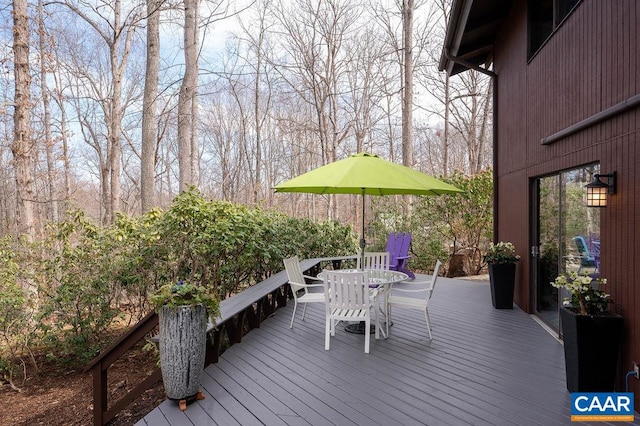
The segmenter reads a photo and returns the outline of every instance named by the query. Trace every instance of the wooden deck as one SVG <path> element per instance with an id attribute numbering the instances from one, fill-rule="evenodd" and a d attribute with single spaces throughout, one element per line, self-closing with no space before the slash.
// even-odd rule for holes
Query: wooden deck
<path id="1" fill-rule="evenodd" d="M 376 341 L 372 336 L 370 354 L 363 354 L 364 336 L 345 333 L 340 324 L 328 352 L 324 350 L 324 312 L 321 306 L 309 305 L 304 323 L 297 317 L 293 330 L 288 327 L 293 303 L 278 311 L 221 356 L 220 361 L 207 367 L 202 382 L 205 399 L 192 404 L 182 413 L 173 401 L 166 401 L 136 424 L 153 426 L 174 425 L 392 425 L 570 425 L 570 419 L 570 395 L 566 390 L 562 345 L 530 316 L 516 307 L 512 310 L 496 310 L 491 307 L 489 283 L 440 278 L 429 307 L 434 338 L 429 342 L 423 316 L 417 311 L 396 310 L 390 338 Z"/>

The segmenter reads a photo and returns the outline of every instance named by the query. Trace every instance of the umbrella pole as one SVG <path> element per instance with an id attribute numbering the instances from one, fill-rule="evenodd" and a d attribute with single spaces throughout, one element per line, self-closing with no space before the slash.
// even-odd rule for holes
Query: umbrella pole
<path id="1" fill-rule="evenodd" d="M 362 188 L 362 224 L 360 244 L 360 269 L 363 270 L 365 269 L 364 258 L 364 252 L 366 244 L 365 237 L 365 188 Z M 361 321 L 356 324 L 350 324 L 345 326 L 345 330 L 350 333 L 361 334 L 375 332 L 375 326 L 371 326 L 370 330 L 366 330 L 366 321 Z"/>
<path id="2" fill-rule="evenodd" d="M 361 268 L 364 269 L 364 253 L 366 244 L 365 237 L 365 188 L 362 188 L 362 224 L 361 233 L 360 246 Z"/>

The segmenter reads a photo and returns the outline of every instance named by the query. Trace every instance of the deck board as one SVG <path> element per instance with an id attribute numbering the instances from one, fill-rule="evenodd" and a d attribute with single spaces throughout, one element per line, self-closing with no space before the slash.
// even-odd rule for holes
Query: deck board
<path id="1" fill-rule="evenodd" d="M 566 389 L 562 345 L 530 316 L 514 306 L 514 310 L 494 310 L 491 305 L 488 283 L 483 282 L 441 278 L 431 300 L 430 311 L 434 339 L 429 341 L 423 315 L 417 311 L 395 309 L 389 339 L 376 340 L 371 336 L 370 354 L 364 354 L 364 336 L 345 333 L 339 325 L 329 351 L 324 351 L 324 312 L 322 304 L 309 304 L 304 322 L 297 317 L 293 329 L 288 329 L 293 303 L 278 311 L 223 354 L 218 363 L 208 366 L 202 382 L 205 400 L 194 402 L 183 414 L 173 401 L 165 401 L 136 425 L 262 425 L 541 425 L 545 426 L 579 424 L 570 422 L 570 395 Z"/>

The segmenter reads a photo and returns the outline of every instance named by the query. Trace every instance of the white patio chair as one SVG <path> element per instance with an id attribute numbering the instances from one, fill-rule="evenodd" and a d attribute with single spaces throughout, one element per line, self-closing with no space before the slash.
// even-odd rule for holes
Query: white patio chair
<path id="1" fill-rule="evenodd" d="M 366 269 L 375 270 L 390 270 L 390 252 L 365 252 L 363 256 L 358 256 L 357 261 L 357 269 L 360 270 Z M 362 266 L 362 259 L 364 256 L 364 269 Z"/>
<path id="2" fill-rule="evenodd" d="M 381 271 L 380 270 L 390 271 L 391 254 L 387 251 L 381 252 L 364 252 L 364 254 L 357 257 L 357 270 Z M 385 292 L 388 287 L 386 286 L 382 286 L 378 288 L 378 297 L 376 303 L 380 300 L 385 301 L 386 297 Z M 364 268 L 362 268 L 362 261 L 364 258 Z"/>
<path id="3" fill-rule="evenodd" d="M 294 298 L 294 307 L 290 325 L 292 329 L 298 303 L 304 304 L 302 316 L 303 321 L 305 317 L 307 303 L 325 303 L 324 293 L 320 292 L 310 292 L 309 289 L 316 287 L 323 288 L 323 284 L 319 282 L 317 283 L 307 284 L 305 278 L 316 281 L 318 280 L 314 277 L 303 275 L 298 257 L 294 255 L 294 257 L 283 260 L 288 277 L 288 282 L 290 285 Z"/>
<path id="4" fill-rule="evenodd" d="M 391 320 L 391 307 L 414 309 L 420 310 L 424 312 L 429 335 L 429 339 L 432 339 L 432 335 L 429 315 L 428 310 L 428 305 L 433 293 L 441 265 L 439 259 L 436 263 L 433 274 L 430 280 L 426 281 L 413 281 L 409 284 L 409 288 L 398 288 L 393 285 L 387 293 L 386 306 L 387 306 L 386 317 L 386 334 L 389 335 L 389 327 Z"/>
<path id="5" fill-rule="evenodd" d="M 330 270 L 325 270 L 321 273 L 323 277 L 326 312 L 325 337 L 325 350 L 330 350 L 330 336 L 335 336 L 335 327 L 341 321 L 365 321 L 365 343 L 364 352 L 369 354 L 370 340 L 370 332 L 372 299 L 377 296 L 377 290 L 369 289 L 369 277 L 367 271 L 350 272 Z M 375 338 L 379 338 L 378 310 L 374 309 L 376 321 Z"/>

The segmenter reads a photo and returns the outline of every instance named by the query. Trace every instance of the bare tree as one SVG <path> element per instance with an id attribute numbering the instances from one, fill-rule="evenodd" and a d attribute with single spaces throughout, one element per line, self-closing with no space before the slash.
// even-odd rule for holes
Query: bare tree
<path id="1" fill-rule="evenodd" d="M 451 0 L 441 0 L 435 3 L 440 17 L 436 22 L 440 26 L 433 34 L 434 43 L 429 48 L 430 66 L 419 70 L 416 81 L 425 88 L 435 100 L 442 100 L 442 104 L 437 102 L 430 106 L 429 111 L 443 119 L 443 130 L 438 132 L 441 137 L 443 164 L 443 173 L 448 174 L 451 170 L 456 169 L 471 174 L 475 174 L 489 166 L 491 161 L 491 146 L 489 142 L 491 121 L 491 86 L 489 77 L 474 70 L 450 77 L 447 73 L 436 72 L 442 52 L 441 48 Z"/>
<path id="2" fill-rule="evenodd" d="M 257 203 L 265 195 L 261 188 L 264 176 L 263 171 L 263 129 L 266 123 L 270 110 L 273 88 L 271 82 L 270 65 L 266 57 L 270 49 L 267 31 L 268 25 L 267 14 L 272 0 L 265 0 L 254 3 L 257 14 L 256 18 L 248 25 L 244 25 L 243 20 L 239 20 L 244 33 L 248 47 L 247 57 L 243 59 L 251 69 L 253 80 L 252 114 L 254 141 L 253 149 L 246 149 L 246 156 L 253 154 L 252 169 L 253 203 Z M 253 31 L 254 27 L 257 31 Z"/>
<path id="3" fill-rule="evenodd" d="M 237 102 L 234 105 L 232 97 L 227 103 L 225 91 L 202 98 L 203 109 L 202 120 L 207 131 L 203 131 L 203 144 L 206 154 L 203 168 L 211 172 L 206 181 L 210 184 L 203 187 L 220 198 L 228 200 L 237 200 L 238 194 L 242 192 L 242 177 L 245 163 L 242 161 L 243 155 L 241 139 L 242 135 L 238 135 L 239 130 L 243 128 L 242 122 L 245 117 L 238 110 Z"/>
<path id="4" fill-rule="evenodd" d="M 50 47 L 52 54 L 52 61 L 56 63 L 52 70 L 52 74 L 54 87 L 51 93 L 51 99 L 57 107 L 59 112 L 58 123 L 59 130 L 58 132 L 62 147 L 61 158 L 63 165 L 63 189 L 61 197 L 67 203 L 71 196 L 71 163 L 69 145 L 69 132 L 67 126 L 68 123 L 65 98 L 64 75 L 64 68 L 56 64 L 59 62 L 58 58 L 57 43 L 53 43 Z"/>
<path id="5" fill-rule="evenodd" d="M 413 146 L 414 120 L 413 115 L 416 104 L 414 97 L 414 78 L 417 73 L 423 72 L 426 65 L 424 58 L 424 52 L 433 32 L 434 8 L 420 10 L 420 19 L 417 25 L 414 19 L 415 12 L 427 3 L 423 1 L 407 0 L 395 0 L 395 9 L 382 6 L 378 6 L 374 11 L 375 15 L 375 21 L 381 27 L 384 34 L 383 40 L 388 50 L 385 60 L 389 62 L 389 68 L 386 79 L 382 87 L 386 97 L 386 130 L 389 140 L 389 155 L 393 161 L 397 155 L 401 155 L 403 164 L 413 167 L 414 159 Z M 396 144 L 396 121 L 399 114 L 402 140 L 401 144 Z M 396 145 L 400 145 L 400 152 L 396 154 Z M 395 72 L 393 66 L 397 67 Z"/>
<path id="6" fill-rule="evenodd" d="M 384 111 L 385 105 L 385 84 L 387 84 L 389 71 L 386 47 L 381 41 L 381 36 L 376 27 L 366 26 L 360 34 L 354 34 L 346 44 L 349 54 L 346 59 L 347 72 L 346 73 L 342 98 L 353 130 L 356 151 L 384 152 L 388 144 L 383 141 L 378 141 L 373 138 L 375 128 L 385 117 Z"/>
<path id="7" fill-rule="evenodd" d="M 397 0 L 390 2 L 352 2 L 345 0 L 256 0 L 240 21 L 234 40 L 228 40 L 222 61 L 213 50 L 220 46 L 216 23 L 229 16 L 225 0 L 202 3 L 190 0 L 170 5 L 161 0 L 129 3 L 115 1 L 52 0 L 38 13 L 55 12 L 40 20 L 38 47 L 42 55 L 30 64 L 39 68 L 31 77 L 38 82 L 30 87 L 44 94 L 30 107 L 29 162 L 31 194 L 20 193 L 20 199 L 44 201 L 32 205 L 32 222 L 37 230 L 40 210 L 57 200 L 82 196 L 99 200 L 101 221 L 108 224 L 117 210 L 134 213 L 169 203 L 176 192 L 193 183 L 211 195 L 242 203 L 280 204 L 283 209 L 313 218 L 333 218 L 357 223 L 355 199 L 299 195 L 273 195 L 269 189 L 279 182 L 352 153 L 367 150 L 433 173 L 447 173 L 456 168 L 470 173 L 486 166 L 490 160 L 490 88 L 481 76 L 454 76 L 447 85 L 445 75 L 436 72 L 445 20 L 432 20 L 435 9 L 443 16 L 451 1 Z M 16 146 L 13 128 L 9 127 L 1 164 L 10 168 L 11 183 L 2 185 L 1 213 L 14 225 L 18 163 L 8 148 Z M 143 18 L 146 25 L 147 61 L 143 69 L 144 36 L 135 37 Z M 163 52 L 159 51 L 159 33 L 175 31 L 177 40 L 163 39 Z M 52 204 L 50 219 L 61 213 Z M 64 195 L 59 188 L 64 168 Z M 65 22 L 54 21 L 65 14 Z"/>
<path id="8" fill-rule="evenodd" d="M 30 91 L 31 77 L 29 63 L 29 28 L 27 4 L 27 0 L 13 0 L 13 27 L 14 75 L 15 80 L 14 103 L 14 123 L 13 142 L 11 148 L 15 164 L 15 175 L 17 195 L 17 221 L 20 233 L 31 241 L 35 235 L 33 205 L 33 181 L 31 170 L 32 142 L 31 138 L 30 115 L 31 104 Z"/>
<path id="9" fill-rule="evenodd" d="M 71 0 L 66 0 L 63 4 L 89 25 L 106 45 L 109 53 L 109 71 L 108 82 L 105 86 L 104 81 L 96 81 L 96 77 L 81 68 L 76 70 L 85 79 L 89 82 L 94 89 L 98 88 L 107 89 L 107 93 L 97 95 L 96 99 L 102 107 L 107 133 L 105 172 L 100 177 L 108 182 L 102 185 L 103 190 L 108 190 L 108 196 L 102 195 L 105 203 L 104 210 L 103 222 L 110 223 L 113 219 L 116 212 L 120 209 L 121 189 L 122 151 L 122 124 L 125 112 L 123 97 L 124 80 L 130 56 L 133 39 L 138 24 L 143 15 L 137 5 L 133 5 L 133 9 L 122 11 L 123 1 L 103 2 L 100 7 L 85 9 L 86 5 L 82 3 L 75 3 Z"/>
<path id="10" fill-rule="evenodd" d="M 59 214 L 58 209 L 57 195 L 55 190 L 56 174 L 54 160 L 52 134 L 51 129 L 52 125 L 51 118 L 49 90 L 47 86 L 48 62 L 48 56 L 47 35 L 44 23 L 44 12 L 42 0 L 38 0 L 38 39 L 40 62 L 40 87 L 43 112 L 44 147 L 46 156 L 48 189 L 48 202 L 50 206 L 50 220 L 57 222 Z"/>
<path id="11" fill-rule="evenodd" d="M 13 120 L 13 104 L 7 103 L 0 103 L 0 235 L 13 235 L 17 234 L 16 212 L 16 181 L 13 162 L 13 155 L 11 152 L 11 146 L 13 142 L 14 127 Z M 15 81 L 7 79 L 0 79 L 0 96 L 4 99 L 10 99 L 13 97 Z M 1 58 L 4 61 L 10 61 L 9 56 L 13 54 L 6 51 L 6 56 Z"/>
<path id="12" fill-rule="evenodd" d="M 197 184 L 198 174 L 196 167 L 197 151 L 197 107 L 198 99 L 197 95 L 198 87 L 198 39 L 199 0 L 184 0 L 184 52 L 185 64 L 184 75 L 180 89 L 178 105 L 179 175 L 180 189 L 185 190 L 191 185 Z"/>
<path id="13" fill-rule="evenodd" d="M 490 166 L 491 160 L 490 128 L 491 124 L 491 85 L 488 77 L 476 71 L 470 70 L 461 75 L 454 76 L 449 78 L 445 75 L 433 76 L 429 83 L 429 89 L 434 95 L 438 94 L 439 98 L 444 100 L 441 111 L 435 112 L 443 118 L 443 131 L 439 133 L 442 138 L 440 142 L 443 148 L 444 167 L 443 174 L 455 169 L 474 175 Z"/>
<path id="14" fill-rule="evenodd" d="M 488 77 L 476 71 L 471 70 L 458 77 L 457 86 L 450 89 L 454 91 L 450 105 L 451 110 L 450 123 L 454 131 L 458 133 L 466 145 L 467 161 L 467 171 L 471 174 L 477 174 L 489 165 L 485 162 L 488 158 L 485 152 L 488 145 L 487 138 L 491 135 L 487 128 L 491 122 L 490 118 L 491 108 L 491 98 L 492 86 Z"/>
<path id="15" fill-rule="evenodd" d="M 404 84 L 404 80 L 402 52 L 402 39 L 398 37 L 397 24 L 392 10 L 383 7 L 379 7 L 374 10 L 375 20 L 382 29 L 384 35 L 383 39 L 388 50 L 386 57 L 386 61 L 388 64 L 386 71 L 386 77 L 381 80 L 380 84 L 380 88 L 385 98 L 384 106 L 385 118 L 385 126 L 384 133 L 387 139 L 387 151 L 391 161 L 396 161 L 397 142 L 400 141 L 400 147 L 402 150 L 402 127 L 400 130 L 400 135 L 398 135 L 396 121 L 399 111 L 401 116 L 403 109 L 402 95 Z M 392 69 L 397 67 L 395 71 Z"/>
<path id="16" fill-rule="evenodd" d="M 354 31 L 360 11 L 355 4 L 341 0 L 323 0 L 315 2 L 311 0 L 296 0 L 287 8 L 280 2 L 273 10 L 284 32 L 283 48 L 292 62 L 276 64 L 276 69 L 287 70 L 288 74 L 281 74 L 288 85 L 298 96 L 314 108 L 315 131 L 319 140 L 320 156 L 323 164 L 330 163 L 338 159 L 338 148 L 350 132 L 350 123 L 344 121 L 344 109 L 339 103 L 340 84 L 346 70 L 344 60 L 344 42 L 350 31 Z M 335 196 L 330 196 L 330 218 L 337 218 L 337 207 L 335 203 Z"/>
<path id="17" fill-rule="evenodd" d="M 160 25 L 160 10 L 161 0 L 147 0 L 147 37 L 146 70 L 143 100 L 142 123 L 141 166 L 141 181 L 140 185 L 141 197 L 141 209 L 143 213 L 148 211 L 156 205 L 155 188 L 155 175 L 157 144 L 157 132 L 156 121 L 159 73 L 160 45 L 159 29 Z"/>
<path id="18" fill-rule="evenodd" d="M 246 192 L 246 187 L 254 185 L 255 177 L 255 165 L 252 158 L 257 156 L 255 152 L 257 147 L 250 142 L 255 131 L 252 127 L 252 86 L 251 79 L 253 74 L 248 65 L 249 59 L 245 59 L 240 39 L 236 39 L 227 43 L 226 56 L 222 59 L 223 69 L 221 76 L 225 79 L 223 84 L 213 86 L 217 96 L 209 99 L 217 106 L 210 105 L 210 109 L 215 115 L 209 115 L 210 127 L 215 130 L 212 139 L 217 147 L 217 157 L 222 165 L 222 188 L 225 199 L 240 202 L 249 202 Z"/>
<path id="19" fill-rule="evenodd" d="M 414 64 L 413 53 L 413 24 L 414 0 L 402 0 L 402 7 L 403 37 L 403 68 L 404 80 L 402 101 L 403 105 L 402 114 L 402 154 L 403 164 L 409 167 L 413 167 L 413 97 L 414 93 L 413 86 L 413 68 Z"/>
<path id="20" fill-rule="evenodd" d="M 450 77 L 447 72 L 445 76 L 444 93 L 444 104 L 445 108 L 444 117 L 444 121 L 445 125 L 443 133 L 443 173 L 446 177 L 448 175 L 449 157 L 449 121 L 450 107 L 449 109 L 450 101 L 450 82 L 449 84 Z"/>

